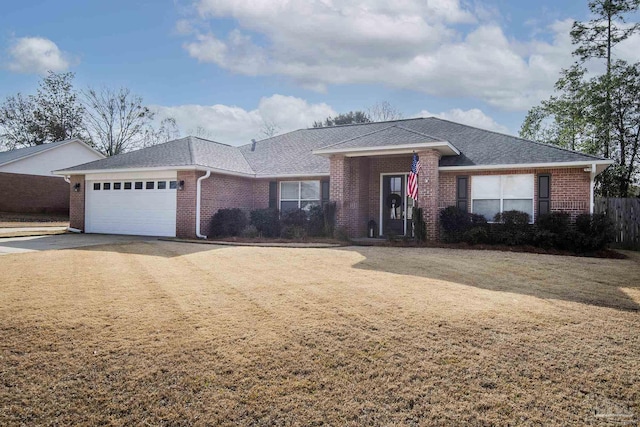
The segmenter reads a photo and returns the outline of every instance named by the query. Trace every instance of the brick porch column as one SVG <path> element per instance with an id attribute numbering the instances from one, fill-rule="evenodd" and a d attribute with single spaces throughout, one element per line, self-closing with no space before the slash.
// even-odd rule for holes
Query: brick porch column
<path id="1" fill-rule="evenodd" d="M 72 175 L 70 178 L 69 192 L 70 190 L 70 204 L 69 209 L 70 227 L 80 230 L 83 232 L 85 231 L 85 199 L 86 183 L 84 175 Z M 74 191 L 74 187 L 76 184 L 80 184 L 79 191 Z"/>
<path id="2" fill-rule="evenodd" d="M 330 200 L 336 202 L 336 226 L 345 229 L 350 237 L 360 237 L 366 235 L 369 189 L 369 159 L 364 157 L 350 158 L 335 155 L 330 158 Z"/>
<path id="3" fill-rule="evenodd" d="M 421 170 L 420 168 L 418 187 L 419 193 L 418 206 L 423 209 L 423 215 L 427 228 L 427 239 L 430 241 L 439 241 L 439 213 L 438 209 L 439 187 L 439 173 L 438 168 L 441 155 L 438 151 L 432 150 L 425 150 L 417 153 L 420 158 Z"/>

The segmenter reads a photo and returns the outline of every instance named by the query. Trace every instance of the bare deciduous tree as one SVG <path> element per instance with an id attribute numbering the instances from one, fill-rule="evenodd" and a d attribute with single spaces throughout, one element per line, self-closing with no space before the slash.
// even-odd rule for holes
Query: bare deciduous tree
<path id="1" fill-rule="evenodd" d="M 391 105 L 388 101 L 382 101 L 375 104 L 368 109 L 368 115 L 373 122 L 387 121 L 398 120 L 403 118 L 403 114 L 396 108 Z"/>
<path id="2" fill-rule="evenodd" d="M 270 138 L 277 134 L 280 129 L 280 127 L 273 121 L 265 119 L 263 119 L 263 123 L 260 132 L 264 137 L 265 138 Z"/>
<path id="3" fill-rule="evenodd" d="M 130 89 L 124 88 L 117 90 L 105 88 L 98 90 L 90 88 L 83 92 L 86 111 L 85 120 L 85 128 L 90 141 L 99 151 L 108 156 L 116 155 L 145 145 L 145 134 L 148 129 L 155 114 L 142 104 L 142 97 L 131 94 Z"/>

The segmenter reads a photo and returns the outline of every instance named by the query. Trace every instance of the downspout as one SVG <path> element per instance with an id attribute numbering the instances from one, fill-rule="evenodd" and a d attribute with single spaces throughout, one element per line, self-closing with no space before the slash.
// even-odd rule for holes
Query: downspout
<path id="1" fill-rule="evenodd" d="M 595 186 L 596 168 L 596 164 L 592 164 L 590 170 L 590 214 L 594 214 L 595 206 L 595 201 L 594 192 Z"/>
<path id="2" fill-rule="evenodd" d="M 201 177 L 197 179 L 196 192 L 196 224 L 195 233 L 198 238 L 202 239 L 206 239 L 208 237 L 200 233 L 201 203 L 201 182 L 211 176 L 211 171 L 207 170 L 206 174 Z"/>
<path id="3" fill-rule="evenodd" d="M 66 182 L 70 184 L 70 176 L 64 176 L 63 178 Z"/>

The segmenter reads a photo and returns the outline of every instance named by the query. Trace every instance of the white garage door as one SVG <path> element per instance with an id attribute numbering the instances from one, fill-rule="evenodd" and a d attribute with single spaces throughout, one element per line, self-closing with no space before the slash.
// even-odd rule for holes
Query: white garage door
<path id="1" fill-rule="evenodd" d="M 147 179 L 93 180 L 86 181 L 85 220 L 85 232 L 90 233 L 101 233 L 158 236 L 167 236 L 174 237 L 176 233 L 176 191 L 177 183 L 175 178 L 145 178 Z"/>

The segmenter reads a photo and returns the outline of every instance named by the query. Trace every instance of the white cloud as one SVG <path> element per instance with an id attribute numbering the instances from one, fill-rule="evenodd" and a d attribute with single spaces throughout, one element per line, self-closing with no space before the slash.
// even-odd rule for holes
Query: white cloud
<path id="1" fill-rule="evenodd" d="M 498 123 L 492 118 L 479 109 L 475 108 L 467 110 L 454 109 L 444 112 L 434 114 L 426 110 L 422 110 L 413 117 L 434 117 L 484 129 L 507 134 L 511 134 L 508 128 Z"/>
<path id="2" fill-rule="evenodd" d="M 568 35 L 572 20 L 554 22 L 541 36 L 550 36 L 550 41 L 536 40 L 523 42 L 509 38 L 486 10 L 464 6 L 460 0 L 402 0 L 398 2 L 354 0 L 326 0 L 311 2 L 304 0 L 196 0 L 198 29 L 205 22 L 215 23 L 217 19 L 232 19 L 237 26 L 227 34 L 206 30 L 195 30 L 184 45 L 189 54 L 200 61 L 212 63 L 238 74 L 251 75 L 280 75 L 290 77 L 302 86 L 322 91 L 327 85 L 346 84 L 384 84 L 391 87 L 420 91 L 431 95 L 444 96 L 476 97 L 494 106 L 508 110 L 524 110 L 550 94 L 562 68 L 570 66 L 572 46 Z"/>
<path id="3" fill-rule="evenodd" d="M 38 37 L 25 37 L 23 38 L 18 38 L 9 49 L 10 62 L 8 64 L 8 68 L 12 71 L 23 73 L 30 73 L 45 74 L 48 70 L 56 72 L 66 71 L 71 64 L 68 55 L 61 51 L 55 43 L 49 39 Z"/>
<path id="4" fill-rule="evenodd" d="M 336 111 L 325 103 L 311 104 L 300 98 L 275 94 L 269 97 L 262 97 L 256 109 L 248 110 L 239 107 L 218 104 L 208 106 L 202 105 L 156 106 L 150 107 L 157 112 L 157 121 L 167 117 L 174 117 L 183 135 L 200 133 L 205 137 L 216 141 L 233 145 L 241 145 L 249 143 L 252 138 L 261 139 L 265 137 L 262 133 L 265 123 L 274 124 L 277 128 L 278 134 L 302 128 L 310 127 L 314 121 L 336 115 Z"/>

